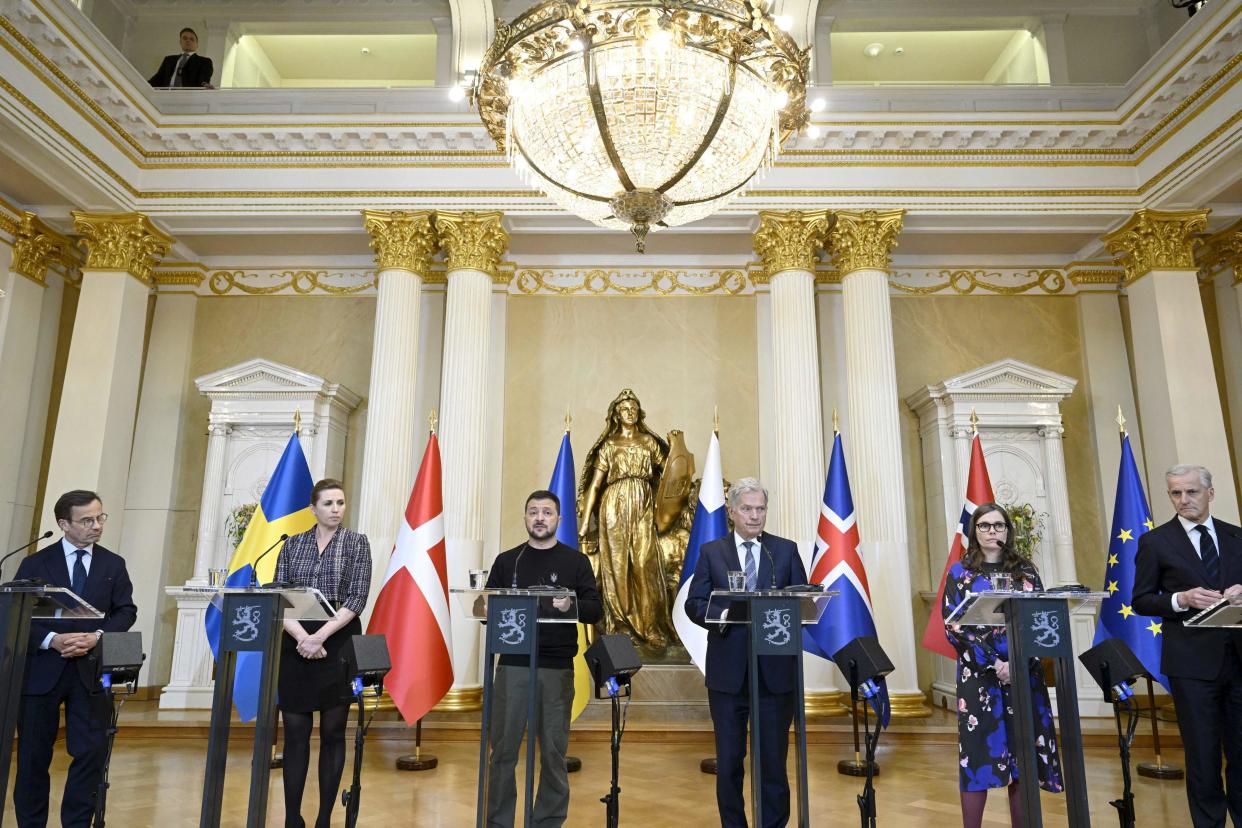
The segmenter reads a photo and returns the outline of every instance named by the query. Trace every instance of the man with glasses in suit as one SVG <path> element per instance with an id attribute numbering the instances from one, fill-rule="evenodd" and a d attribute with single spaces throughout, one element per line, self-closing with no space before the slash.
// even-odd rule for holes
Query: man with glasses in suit
<path id="1" fill-rule="evenodd" d="M 19 828 L 43 828 L 47 825 L 50 787 L 49 769 L 59 726 L 60 710 L 64 705 L 67 752 L 74 758 L 69 768 L 61 806 L 61 824 L 67 828 L 90 828 L 106 747 L 106 732 L 110 718 L 110 699 L 98 680 L 95 649 L 103 633 L 127 631 L 136 621 L 137 610 L 132 600 L 132 586 L 123 558 L 98 544 L 108 517 L 98 496 L 92 491 L 76 490 L 63 494 L 54 505 L 54 515 L 64 538 L 24 559 L 17 572 L 17 579 L 37 579 L 52 585 L 68 588 L 105 615 L 100 619 L 33 619 L 31 625 L 20 717 L 14 806 Z"/>

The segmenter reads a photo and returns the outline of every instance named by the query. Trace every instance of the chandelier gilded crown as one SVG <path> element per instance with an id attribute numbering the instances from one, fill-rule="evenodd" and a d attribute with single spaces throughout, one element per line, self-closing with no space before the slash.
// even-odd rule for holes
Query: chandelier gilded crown
<path id="1" fill-rule="evenodd" d="M 734 198 L 775 158 L 783 139 L 809 122 L 805 88 L 810 54 L 777 26 L 766 0 L 598 0 L 588 3 L 546 0 L 507 24 L 498 21 L 497 34 L 484 56 L 470 93 L 487 129 L 522 177 L 569 211 L 604 227 L 631 230 L 641 253 L 650 228 L 684 224 L 714 213 Z"/>

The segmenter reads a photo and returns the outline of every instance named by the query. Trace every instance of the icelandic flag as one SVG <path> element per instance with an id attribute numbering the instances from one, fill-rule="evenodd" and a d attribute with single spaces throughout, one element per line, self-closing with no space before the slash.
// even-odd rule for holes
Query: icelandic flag
<path id="1" fill-rule="evenodd" d="M 727 536 L 729 532 L 726 515 L 718 436 L 713 431 L 700 484 L 699 495 L 689 537 L 677 594 L 672 611 L 674 626 L 691 659 L 701 672 L 705 672 L 707 641 L 707 630 L 691 621 L 686 612 L 686 603 L 691 582 L 702 546 L 711 541 Z"/>
<path id="2" fill-rule="evenodd" d="M 548 489 L 556 494 L 560 504 L 560 519 L 556 534 L 558 541 L 575 550 L 579 549 L 579 541 L 576 514 L 577 508 L 574 463 L 569 430 L 565 431 Z M 571 721 L 576 720 L 586 708 L 593 694 L 594 682 L 585 659 L 585 652 L 589 644 L 586 624 L 578 623 L 577 652 L 573 660 L 574 684 L 574 697 L 571 709 Z"/>
<path id="3" fill-rule="evenodd" d="M 1121 458 L 1105 577 L 1105 588 L 1109 595 L 1102 605 L 1094 639 L 1096 645 L 1109 638 L 1116 638 L 1128 645 L 1154 679 L 1168 688 L 1167 678 L 1162 674 L 1161 655 L 1161 619 L 1136 614 L 1131 607 L 1135 572 L 1135 561 L 1139 537 L 1154 527 L 1150 514 L 1128 435 L 1123 433 Z"/>
<path id="4" fill-rule="evenodd" d="M 311 474 L 296 432 L 290 438 L 241 541 L 229 562 L 225 585 L 229 587 L 247 587 L 254 581 L 260 584 L 270 582 L 274 576 L 280 549 L 272 549 L 255 568 L 256 560 L 277 543 L 282 533 L 291 536 L 307 531 L 315 526 L 316 521 L 310 509 L 310 496 L 313 486 Z M 234 686 L 234 703 L 243 722 L 257 718 L 260 674 L 262 655 L 256 652 L 239 652 L 237 656 Z M 218 654 L 221 614 L 220 608 L 213 603 L 206 611 L 205 620 L 206 631 L 214 657 Z"/>
<path id="5" fill-rule="evenodd" d="M 857 636 L 877 636 L 865 567 L 858 552 L 859 534 L 840 434 L 835 435 L 817 533 L 810 582 L 840 593 L 830 600 L 820 621 L 804 629 L 803 648 L 809 653 L 830 661 L 834 654 Z M 888 727 L 891 709 L 885 680 L 876 680 L 879 690 L 870 700 L 883 726 Z"/>

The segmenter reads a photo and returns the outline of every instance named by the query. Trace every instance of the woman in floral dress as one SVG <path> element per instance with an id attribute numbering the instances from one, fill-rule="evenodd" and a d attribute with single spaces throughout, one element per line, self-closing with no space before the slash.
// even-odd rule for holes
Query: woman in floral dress
<path id="1" fill-rule="evenodd" d="M 964 828 L 980 827 L 989 788 L 1007 787 L 1012 826 L 1024 825 L 1019 794 L 1019 768 L 1015 765 L 1017 745 L 1010 732 L 1013 720 L 1007 635 L 1004 627 L 946 625 L 946 636 L 958 653 L 957 688 L 959 735 L 960 792 Z M 1007 512 L 996 503 L 985 503 L 974 511 L 967 532 L 968 546 L 960 561 L 951 566 L 945 584 L 942 617 L 947 617 L 969 593 L 993 590 L 991 576 L 1001 572 L 1011 574 L 1014 590 L 1039 591 L 1043 586 L 1033 564 L 1018 554 L 1013 543 L 1013 524 Z M 1031 658 L 1028 671 L 1034 709 L 1038 784 L 1046 790 L 1059 793 L 1063 789 L 1052 711 L 1039 660 Z"/>

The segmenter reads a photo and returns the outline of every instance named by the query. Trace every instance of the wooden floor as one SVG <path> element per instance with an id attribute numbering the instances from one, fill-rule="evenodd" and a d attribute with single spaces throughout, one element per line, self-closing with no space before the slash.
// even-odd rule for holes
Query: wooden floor
<path id="1" fill-rule="evenodd" d="M 377 739 L 366 747 L 360 826 L 374 827 L 468 828 L 474 824 L 477 745 L 466 741 L 426 744 L 424 750 L 439 757 L 439 768 L 425 773 L 397 772 L 393 762 L 411 746 L 393 739 Z M 114 755 L 108 825 L 169 828 L 197 826 L 206 748 L 205 739 L 131 735 L 118 741 Z M 640 737 L 622 745 L 620 817 L 623 825 L 687 828 L 717 826 L 713 778 L 698 771 L 699 760 L 708 753 L 700 738 L 679 743 L 645 741 Z M 896 828 L 936 828 L 959 825 L 955 745 L 904 743 L 885 746 L 881 740 L 879 759 L 883 771 L 877 783 L 878 825 Z M 847 826 L 859 824 L 855 798 L 862 781 L 837 774 L 836 761 L 852 755 L 846 747 L 821 743 L 810 748 L 810 801 L 812 826 Z M 571 740 L 571 753 L 582 757 L 584 769 L 573 775 L 569 826 L 602 826 L 605 807 L 598 801 L 608 788 L 609 758 L 607 742 Z M 1134 776 L 1140 827 L 1189 826 L 1183 783 L 1155 781 Z M 1087 758 L 1092 823 L 1098 827 L 1118 824 L 1108 801 L 1120 794 L 1120 772 L 1115 751 L 1090 747 Z M 244 826 L 248 778 L 249 744 L 239 738 L 232 743 L 223 826 Z M 280 771 L 273 771 L 268 822 L 275 827 L 284 824 Z M 1045 826 L 1066 826 L 1064 797 L 1043 795 Z M 53 768 L 53 816 L 56 811 L 68 761 L 61 741 Z M 985 826 L 1008 826 L 1003 796 L 990 798 Z M 310 818 L 316 806 L 313 764 L 303 813 Z M 334 826 L 344 826 L 344 810 L 338 806 Z M 347 777 L 353 761 L 352 735 L 347 757 Z"/>

